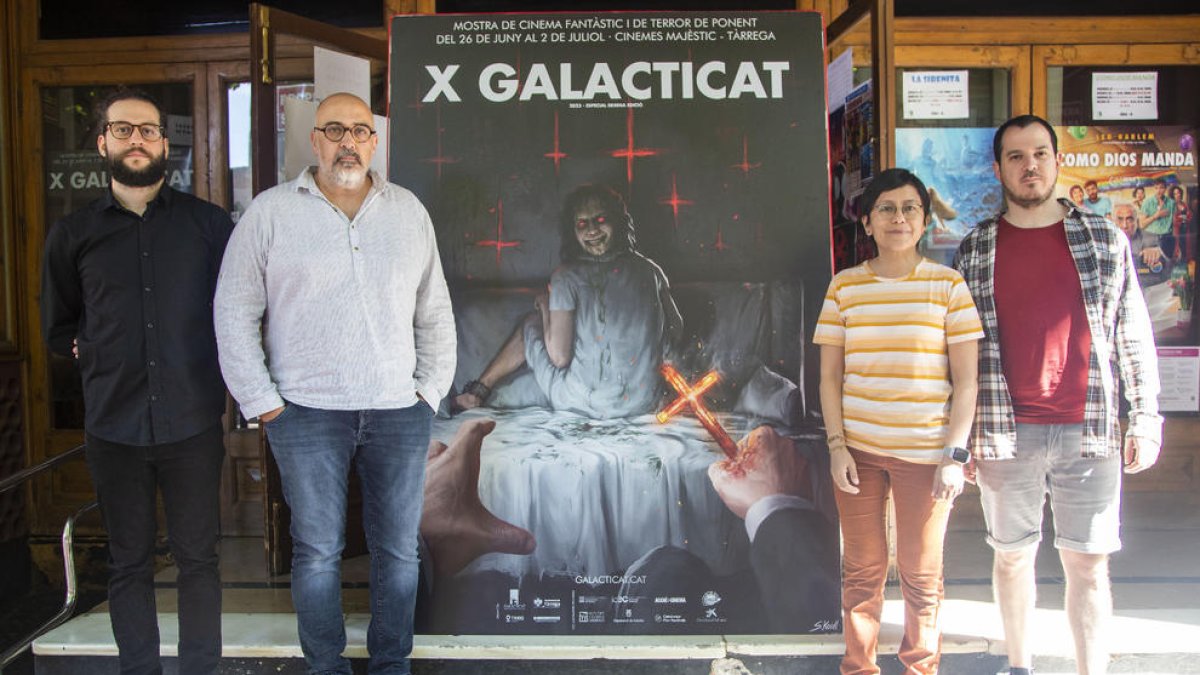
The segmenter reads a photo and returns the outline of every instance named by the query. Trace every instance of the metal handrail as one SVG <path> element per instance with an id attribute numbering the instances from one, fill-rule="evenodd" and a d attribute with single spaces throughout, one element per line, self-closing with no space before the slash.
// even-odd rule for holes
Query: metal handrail
<path id="1" fill-rule="evenodd" d="M 82 507 L 65 521 L 61 541 L 64 564 L 64 574 L 66 587 L 63 607 L 52 617 L 0 655 L 0 672 L 26 650 L 38 638 L 70 618 L 75 608 L 77 596 L 77 583 L 73 547 L 73 538 L 76 521 L 85 514 L 98 506 L 98 502 L 94 500 Z M 85 446 L 80 445 L 72 449 L 48 459 L 36 466 L 21 471 L 0 482 L 0 494 L 15 488 L 31 478 L 60 464 L 83 454 Z"/>
<path id="2" fill-rule="evenodd" d="M 59 464 L 83 454 L 86 446 L 82 444 L 67 451 L 47 459 L 36 466 L 28 468 L 0 481 L 0 494 L 18 486 L 34 476 Z"/>

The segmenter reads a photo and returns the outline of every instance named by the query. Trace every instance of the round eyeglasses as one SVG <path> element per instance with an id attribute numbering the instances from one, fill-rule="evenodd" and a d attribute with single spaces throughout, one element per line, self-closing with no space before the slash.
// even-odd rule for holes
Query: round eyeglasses
<path id="1" fill-rule="evenodd" d="M 899 210 L 905 219 L 910 221 L 918 219 L 923 211 L 922 207 L 914 204 L 905 204 Z M 875 206 L 872 211 L 887 219 L 894 219 L 898 211 L 897 207 L 894 204 L 886 203 Z"/>
<path id="2" fill-rule="evenodd" d="M 134 131 L 136 129 L 144 141 L 151 142 L 157 141 L 162 138 L 165 127 L 160 125 L 147 123 L 137 125 L 123 121 L 114 121 L 106 123 L 105 127 L 116 139 L 123 140 L 131 138 Z"/>
<path id="3" fill-rule="evenodd" d="M 314 130 L 321 131 L 328 140 L 332 142 L 338 142 L 342 140 L 348 130 L 355 143 L 364 143 L 377 133 L 375 130 L 364 124 L 356 124 L 349 128 L 340 123 L 329 123 L 322 127 L 314 127 Z"/>

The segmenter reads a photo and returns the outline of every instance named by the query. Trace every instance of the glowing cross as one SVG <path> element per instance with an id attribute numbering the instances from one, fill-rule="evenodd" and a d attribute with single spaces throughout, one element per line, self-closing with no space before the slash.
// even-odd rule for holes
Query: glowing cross
<path id="1" fill-rule="evenodd" d="M 694 387 L 690 386 L 680 373 L 671 364 L 663 364 L 661 371 L 665 378 L 679 394 L 678 398 L 655 416 L 659 423 L 664 423 L 687 407 L 691 408 L 696 417 L 730 459 L 736 459 L 738 452 L 737 446 L 710 411 L 706 408 L 701 399 L 702 394 L 717 383 L 720 379 L 717 371 L 711 371 L 701 378 Z"/>
<path id="2" fill-rule="evenodd" d="M 422 96 L 419 84 L 416 88 L 416 94 L 412 102 L 406 105 L 407 107 L 416 111 L 418 118 L 426 105 L 422 102 Z"/>
<path id="3" fill-rule="evenodd" d="M 731 166 L 740 170 L 744 173 L 748 175 L 751 170 L 761 167 L 761 162 L 755 163 L 750 163 L 748 155 L 748 142 L 746 136 L 743 134 L 743 154 L 742 161 L 739 163 Z"/>
<path id="4" fill-rule="evenodd" d="M 556 174 L 558 174 L 560 165 L 560 160 L 569 156 L 560 150 L 559 121 L 559 114 L 556 110 L 554 113 L 554 125 L 553 148 L 552 152 L 544 153 L 543 157 L 552 158 L 555 166 Z"/>
<path id="5" fill-rule="evenodd" d="M 715 243 L 713 244 L 713 248 L 720 253 L 731 247 L 723 241 L 723 236 L 722 229 L 718 226 Z"/>
<path id="6" fill-rule="evenodd" d="M 672 190 L 669 198 L 659 202 L 663 204 L 669 204 L 672 208 L 674 222 L 674 226 L 677 230 L 678 224 L 679 207 L 682 205 L 692 205 L 693 201 L 680 198 L 677 188 L 676 181 L 676 175 L 672 173 Z"/>
<path id="7" fill-rule="evenodd" d="M 475 246 L 486 247 L 494 247 L 496 250 L 496 263 L 499 268 L 501 260 L 501 252 L 503 248 L 518 247 L 522 244 L 520 240 L 513 240 L 507 241 L 503 239 L 503 228 L 504 224 L 502 199 L 498 199 L 495 211 L 497 213 L 496 238 L 492 240 L 482 240 L 475 242 Z"/>
<path id="8" fill-rule="evenodd" d="M 422 161 L 435 164 L 436 168 L 436 175 L 440 183 L 442 175 L 442 169 L 443 165 L 458 162 L 456 158 L 443 155 L 442 146 L 442 138 L 444 130 L 441 123 L 440 114 L 440 102 L 437 107 L 436 124 L 436 156 L 423 159 Z"/>
<path id="9" fill-rule="evenodd" d="M 619 158 L 625 158 L 627 167 L 627 180 L 631 185 L 633 181 L 633 160 L 638 157 L 642 157 L 653 156 L 659 154 L 659 150 L 650 148 L 639 148 L 635 146 L 634 137 L 634 124 L 633 107 L 627 108 L 626 131 L 626 145 L 623 149 L 611 151 L 611 156 Z"/>

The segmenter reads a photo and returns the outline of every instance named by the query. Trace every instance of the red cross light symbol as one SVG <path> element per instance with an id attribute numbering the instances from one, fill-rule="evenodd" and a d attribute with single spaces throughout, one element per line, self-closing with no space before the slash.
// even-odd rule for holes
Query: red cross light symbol
<path id="1" fill-rule="evenodd" d="M 522 244 L 520 240 L 504 240 L 503 235 L 504 219 L 502 199 L 498 199 L 496 208 L 494 210 L 497 214 L 496 233 L 496 239 L 482 240 L 475 242 L 475 246 L 496 248 L 496 264 L 498 268 L 501 261 L 501 253 L 503 248 L 518 247 Z"/>
<path id="2" fill-rule="evenodd" d="M 671 364 L 664 364 L 661 369 L 663 376 L 679 394 L 678 398 L 656 415 L 658 423 L 665 423 L 673 416 L 679 413 L 686 407 L 690 407 L 697 418 L 704 427 L 713 437 L 730 460 L 736 459 L 738 452 L 737 446 L 710 411 L 705 406 L 701 398 L 704 393 L 720 380 L 717 371 L 711 371 L 701 378 L 693 388 Z"/>

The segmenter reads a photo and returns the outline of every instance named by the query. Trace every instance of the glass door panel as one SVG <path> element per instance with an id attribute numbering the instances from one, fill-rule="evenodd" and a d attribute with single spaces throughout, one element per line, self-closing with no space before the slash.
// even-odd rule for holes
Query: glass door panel
<path id="1" fill-rule="evenodd" d="M 1002 192 L 992 173 L 994 129 L 1016 112 L 1028 110 L 1029 65 L 1030 59 L 1028 47 L 987 47 L 973 48 L 926 46 L 897 48 L 894 165 L 911 170 L 930 188 L 932 205 L 931 222 L 921 243 L 923 254 L 938 262 L 949 264 L 964 234 L 979 221 L 996 213 L 1002 204 Z"/>
<path id="2" fill-rule="evenodd" d="M 1058 133 L 1061 164 L 1057 189 L 1059 197 L 1068 199 L 1082 208 L 1108 217 L 1130 236 L 1140 281 L 1159 345 L 1194 344 L 1200 332 L 1195 314 L 1198 198 L 1199 194 L 1196 139 L 1200 129 L 1200 57 L 1189 59 L 1186 50 L 1139 49 L 1115 50 L 1094 46 L 1037 48 L 1045 66 L 1042 86 L 1044 114 Z M 1112 63 L 1114 52 L 1122 56 L 1119 63 Z"/>

